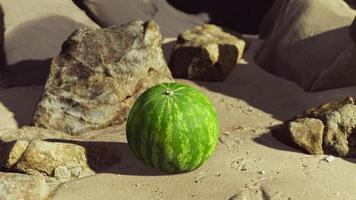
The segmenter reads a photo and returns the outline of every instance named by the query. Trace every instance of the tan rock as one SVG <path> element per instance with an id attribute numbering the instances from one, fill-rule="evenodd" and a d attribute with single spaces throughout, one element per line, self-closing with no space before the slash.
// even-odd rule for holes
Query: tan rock
<path id="1" fill-rule="evenodd" d="M 241 58 L 245 47 L 245 42 L 228 33 L 224 32 L 221 28 L 210 24 L 206 24 L 186 31 L 179 35 L 176 46 L 171 56 L 170 63 L 169 65 L 172 71 L 174 77 L 181 78 L 185 78 L 201 80 L 223 81 L 229 73 L 236 65 Z"/>
<path id="2" fill-rule="evenodd" d="M 82 135 L 83 137 L 76 138 L 62 132 L 33 127 L 25 127 L 20 129 L 8 130 L 0 137 L 0 166 L 10 170 L 19 170 L 29 174 L 40 174 L 55 178 L 62 182 L 76 178 L 92 175 L 96 172 L 112 166 L 120 161 L 121 157 L 118 143 L 101 137 L 104 134 L 113 132 L 118 135 L 118 130 L 114 127 L 109 129 L 109 131 L 103 130 L 96 131 Z"/>
<path id="3" fill-rule="evenodd" d="M 138 96 L 148 88 L 159 83 L 173 81 L 162 52 L 161 45 L 162 39 L 157 24 L 152 21 L 145 22 L 135 21 L 124 25 L 102 29 L 81 29 L 75 32 L 64 44 L 63 52 L 52 60 L 51 71 L 44 94 L 34 115 L 34 122 L 36 126 L 63 131 L 70 134 L 77 135 L 92 130 L 104 128 L 113 124 L 119 124 L 124 122 L 133 103 Z"/>
<path id="4" fill-rule="evenodd" d="M 318 119 L 310 118 L 303 118 L 290 122 L 288 127 L 290 132 L 290 136 L 293 141 L 298 145 L 304 149 L 311 154 L 318 155 L 323 154 L 322 144 L 323 142 L 323 138 L 324 126 L 322 121 Z"/>
<path id="5" fill-rule="evenodd" d="M 17 164 L 15 168 L 30 174 L 34 172 L 34 171 L 38 172 L 43 173 L 49 176 L 59 175 L 58 171 L 64 168 L 68 171 L 70 175 L 69 177 L 81 177 L 90 175 L 95 173 L 89 167 L 86 155 L 86 151 L 84 147 L 78 145 L 72 144 L 55 142 L 51 142 L 36 140 L 31 143 L 23 154 L 21 158 Z"/>
<path id="6" fill-rule="evenodd" d="M 327 103 L 314 108 L 312 108 L 298 115 L 291 120 L 286 122 L 284 127 L 286 127 L 293 142 L 311 154 L 331 154 L 342 157 L 356 156 L 356 136 L 355 132 L 356 126 L 356 107 L 353 98 L 349 97 L 343 100 Z"/>
<path id="7" fill-rule="evenodd" d="M 44 177 L 40 176 L 26 175 L 22 174 L 8 173 L 4 173 L 0 172 L 0 199 L 3 200 L 46 200 L 50 193 L 50 188 L 46 183 Z"/>

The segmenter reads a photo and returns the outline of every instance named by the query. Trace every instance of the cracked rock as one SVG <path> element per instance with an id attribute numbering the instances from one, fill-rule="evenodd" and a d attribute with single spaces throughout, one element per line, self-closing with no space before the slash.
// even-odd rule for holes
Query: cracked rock
<path id="1" fill-rule="evenodd" d="M 153 21 L 144 22 L 139 20 L 118 26 L 100 29 L 80 29 L 73 33 L 63 45 L 61 53 L 53 59 L 50 74 L 46 84 L 45 91 L 34 115 L 34 122 L 35 126 L 62 131 L 73 135 L 77 135 L 92 130 L 102 129 L 114 124 L 122 124 L 126 119 L 130 108 L 137 97 L 149 87 L 164 82 L 172 82 L 173 79 L 168 68 L 161 49 L 162 38 L 157 24 Z"/>

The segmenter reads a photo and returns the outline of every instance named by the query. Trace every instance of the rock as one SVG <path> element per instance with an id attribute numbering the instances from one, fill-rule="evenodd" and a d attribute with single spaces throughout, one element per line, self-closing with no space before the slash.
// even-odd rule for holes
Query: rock
<path id="1" fill-rule="evenodd" d="M 35 84 L 44 84 L 48 76 L 51 58 L 59 53 L 63 41 L 75 30 L 81 27 L 88 27 L 97 28 L 98 26 L 92 21 L 71 1 L 51 0 L 53 1 L 41 0 L 17 0 L 16 2 L 11 0 L 1 0 L 1 5 L 4 15 L 0 20 L 4 22 L 5 27 L 0 27 L 5 29 L 4 38 L 0 38 L 0 40 L 4 39 L 4 45 L 7 64 L 4 74 L 8 86 L 23 86 Z"/>
<path id="2" fill-rule="evenodd" d="M 4 173 L 0 172 L 0 199 L 3 200 L 46 200 L 50 194 L 50 187 L 46 184 L 45 179 L 41 176 L 28 175 L 11 173 Z"/>
<path id="3" fill-rule="evenodd" d="M 284 127 L 289 134 L 293 142 L 303 149 L 312 154 L 320 154 L 324 153 L 342 157 L 351 157 L 356 156 L 356 136 L 355 132 L 356 124 L 356 106 L 352 97 L 350 97 L 343 100 L 327 103 L 317 107 L 308 110 L 303 113 L 298 115 L 289 121 L 285 122 Z"/>
<path id="4" fill-rule="evenodd" d="M 263 46 L 255 56 L 255 60 L 261 67 L 267 71 L 292 81 L 296 83 L 304 89 L 308 91 L 318 91 L 336 88 L 356 85 L 356 79 L 353 78 L 356 74 L 354 67 L 356 63 L 356 48 L 352 43 L 348 28 L 355 17 L 356 11 L 351 8 L 342 0 L 276 0 L 272 8 L 267 15 L 261 27 L 260 37 L 265 39 Z"/>
<path id="5" fill-rule="evenodd" d="M 96 172 L 112 166 L 120 161 L 120 153 L 118 143 L 107 141 L 98 140 L 99 135 L 106 131 L 104 130 L 85 134 L 83 138 L 80 137 L 76 138 L 61 132 L 33 127 L 25 127 L 17 130 L 7 130 L 0 138 L 0 167 L 14 171 L 20 171 L 29 174 L 41 174 L 46 176 L 53 177 L 61 181 L 66 181 L 75 178 L 92 175 Z"/>
<path id="6" fill-rule="evenodd" d="M 68 175 L 64 177 L 84 177 L 89 175 L 93 175 L 94 173 L 90 168 L 87 160 L 85 148 L 81 146 L 73 144 L 63 143 L 57 142 L 53 142 L 41 141 L 37 140 L 32 142 L 28 146 L 24 153 L 22 155 L 20 160 L 16 164 L 15 168 L 30 174 L 34 172 L 39 172 L 44 174 L 48 176 L 63 178 L 63 169 Z"/>
<path id="7" fill-rule="evenodd" d="M 159 83 L 173 81 L 162 52 L 161 46 L 162 38 L 160 34 L 158 25 L 152 21 L 145 22 L 139 21 L 134 21 L 120 26 L 94 30 L 85 28 L 74 32 L 64 44 L 61 54 L 55 57 L 52 62 L 50 75 L 46 84 L 46 89 L 35 113 L 33 121 L 36 126 L 63 131 L 73 135 L 78 135 L 87 131 L 101 129 L 111 125 L 123 123 L 126 119 L 130 108 L 137 97 L 148 88 Z"/>
<path id="8" fill-rule="evenodd" d="M 290 134 L 291 139 L 298 145 L 304 149 L 311 154 L 318 155 L 323 154 L 322 144 L 323 140 L 323 136 L 324 126 L 322 121 L 318 119 L 310 118 L 302 118 L 294 121 L 290 122 L 288 126 Z"/>
<path id="9" fill-rule="evenodd" d="M 17 127 L 17 123 L 15 119 L 14 118 L 14 114 L 10 111 L 0 102 L 0 131 L 6 129 L 16 129 Z M 1 137 L 1 133 L 0 135 Z"/>
<path id="10" fill-rule="evenodd" d="M 230 34 L 225 32 L 220 28 L 214 25 L 206 24 L 186 31 L 179 35 L 176 46 L 171 56 L 170 63 L 169 65 L 171 69 L 173 76 L 177 78 L 184 78 L 209 81 L 223 81 L 229 73 L 236 65 L 241 58 L 244 50 L 245 44 L 243 40 L 237 38 Z"/>
<path id="11" fill-rule="evenodd" d="M 81 7 L 102 27 L 124 24 L 137 19 L 144 20 L 155 20 L 161 28 L 162 35 L 165 37 L 176 37 L 181 32 L 187 29 L 203 23 L 208 20 L 207 15 L 191 15 L 177 10 L 165 1 L 159 0 L 144 0 L 146 1 L 138 0 L 120 1 L 104 0 L 74 0 Z"/>

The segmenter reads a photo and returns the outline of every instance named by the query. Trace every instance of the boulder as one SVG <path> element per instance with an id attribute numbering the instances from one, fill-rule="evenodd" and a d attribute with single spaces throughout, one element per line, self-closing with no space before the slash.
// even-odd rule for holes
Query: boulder
<path id="1" fill-rule="evenodd" d="M 24 127 L 20 129 L 7 130 L 3 132 L 0 138 L 0 167 L 10 170 L 23 172 L 29 174 L 39 174 L 55 178 L 61 181 L 66 181 L 75 178 L 92 175 L 96 172 L 112 166 L 120 161 L 120 157 L 119 144 L 105 141 L 97 141 L 96 136 L 103 133 L 99 132 L 91 133 L 91 138 L 76 138 L 63 132 L 33 127 Z"/>
<path id="2" fill-rule="evenodd" d="M 122 124 L 126 119 L 129 111 L 136 98 L 144 91 L 150 87 L 163 82 L 171 82 L 173 79 L 168 68 L 161 49 L 162 38 L 157 24 L 153 21 L 134 21 L 124 25 L 101 29 L 80 29 L 72 34 L 70 38 L 64 43 L 61 54 L 55 57 L 52 62 L 50 75 L 47 81 L 45 91 L 34 115 L 33 121 L 36 126 L 59 130 L 74 135 L 78 135 L 87 131 L 101 129 L 114 124 Z"/>
<path id="3" fill-rule="evenodd" d="M 174 77 L 208 81 L 223 81 L 241 58 L 245 47 L 245 42 L 242 40 L 222 30 L 221 28 L 211 24 L 205 24 L 186 31 L 180 34 L 173 52 L 171 56 L 169 65 Z"/>
<path id="4" fill-rule="evenodd" d="M 125 1 L 121 0 L 74 0 L 77 4 L 85 10 L 101 27 L 105 27 L 113 25 L 119 25 L 127 23 L 134 20 L 155 20 L 161 28 L 162 35 L 165 37 L 176 37 L 181 32 L 187 29 L 203 23 L 208 20 L 208 17 L 201 15 L 191 15 L 177 10 L 164 0 L 129 0 Z"/>
<path id="5" fill-rule="evenodd" d="M 43 176 L 34 175 L 30 175 L 10 173 L 6 173 L 0 172 L 0 199 L 3 200 L 46 200 L 50 194 L 50 189 L 45 180 Z"/>
<path id="6" fill-rule="evenodd" d="M 314 108 L 312 108 L 298 115 L 285 123 L 282 127 L 284 133 L 287 133 L 287 135 L 292 142 L 311 154 L 330 154 L 342 157 L 352 157 L 356 156 L 356 113 L 356 107 L 353 98 L 349 97 L 343 100 L 327 103 Z"/>
<path id="7" fill-rule="evenodd" d="M 75 30 L 81 27 L 89 27 L 94 28 L 98 27 L 90 18 L 71 1 L 54 0 L 50 1 L 44 0 L 2 0 L 1 5 L 3 12 L 3 18 L 0 11 L 0 32 L 3 28 L 5 33 L 0 33 L 0 41 L 4 40 L 4 52 L 0 43 L 0 55 L 3 50 L 7 63 L 6 67 L 2 65 L 2 75 L 6 81 L 7 86 L 23 86 L 37 84 L 44 84 L 47 78 L 49 70 L 51 58 L 60 52 L 62 42 Z"/>
<path id="8" fill-rule="evenodd" d="M 265 39 L 265 42 L 255 57 L 255 61 L 265 70 L 294 82 L 307 91 L 317 91 L 349 86 L 356 85 L 356 79 L 353 78 L 356 74 L 354 67 L 356 63 L 356 48 L 352 43 L 348 28 L 352 22 L 356 13 L 344 0 L 276 0 L 272 8 L 265 18 L 260 30 L 260 37 Z"/>
<path id="9" fill-rule="evenodd" d="M 4 129 L 16 129 L 17 127 L 17 123 L 14 117 L 14 114 L 10 111 L 9 111 L 7 107 L 5 107 L 0 101 L 0 131 Z"/>

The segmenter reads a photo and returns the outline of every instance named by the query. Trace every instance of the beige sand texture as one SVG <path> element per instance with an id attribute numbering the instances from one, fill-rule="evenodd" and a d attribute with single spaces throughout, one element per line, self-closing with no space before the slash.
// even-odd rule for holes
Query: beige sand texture
<path id="1" fill-rule="evenodd" d="M 262 41 L 255 39 L 248 39 L 250 44 L 245 56 L 246 64 L 239 64 L 232 72 L 225 82 L 194 82 L 183 80 L 178 80 L 200 88 L 210 97 L 216 106 L 222 126 L 220 140 L 216 152 L 202 167 L 195 171 L 189 173 L 174 175 L 166 175 L 145 166 L 134 158 L 128 148 L 125 137 L 124 127 L 111 128 L 103 131 L 103 140 L 119 142 L 122 155 L 122 162 L 94 176 L 62 184 L 50 198 L 54 200 L 92 200 L 103 199 L 107 200 L 142 199 L 148 200 L 159 199 L 176 199 L 183 200 L 187 199 L 212 200 L 224 199 L 253 200 L 334 200 L 351 200 L 356 198 L 356 159 L 343 159 L 339 158 L 326 160 L 326 156 L 313 156 L 304 154 L 277 141 L 270 133 L 269 127 L 276 125 L 305 109 L 325 102 L 351 96 L 356 93 L 356 87 L 346 88 L 315 93 L 307 93 L 293 83 L 267 73 L 253 63 L 252 58 Z"/>

